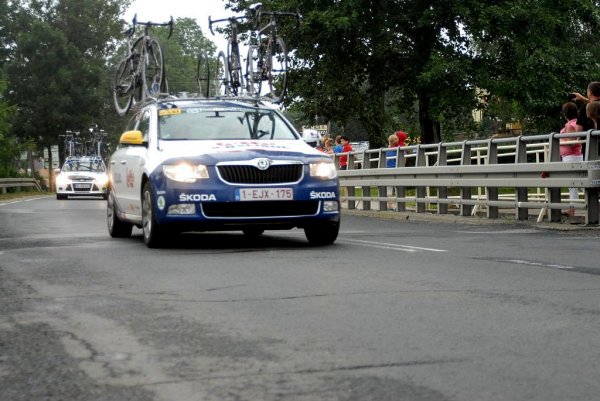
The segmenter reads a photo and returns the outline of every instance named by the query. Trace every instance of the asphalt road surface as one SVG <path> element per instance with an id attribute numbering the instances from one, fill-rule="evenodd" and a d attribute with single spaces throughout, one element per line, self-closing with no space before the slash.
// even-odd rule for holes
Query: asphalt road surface
<path id="1" fill-rule="evenodd" d="M 552 231 L 526 226 L 403 221 L 344 215 L 340 236 L 332 247 L 309 247 L 302 231 L 268 232 L 259 239 L 249 240 L 239 232 L 184 234 L 171 249 L 148 250 L 137 229 L 130 239 L 110 239 L 105 226 L 105 202 L 101 200 L 58 201 L 51 197 L 0 202 L 0 401 L 107 401 L 362 400 L 476 400 L 600 400 L 600 252 L 598 230 Z"/>

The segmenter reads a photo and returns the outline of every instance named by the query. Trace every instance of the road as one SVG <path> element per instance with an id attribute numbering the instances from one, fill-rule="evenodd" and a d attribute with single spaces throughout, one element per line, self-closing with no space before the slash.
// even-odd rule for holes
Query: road
<path id="1" fill-rule="evenodd" d="M 100 200 L 56 200 L 48 196 L 0 203 L 0 401 L 97 400 L 157 401 L 310 400 L 437 400 L 600 400 L 600 253 L 598 230 L 561 232 L 514 225 L 476 225 L 390 220 L 344 215 L 339 239 L 332 247 L 310 248 L 301 231 L 271 232 L 251 242 L 240 233 L 202 233 L 182 236 L 171 249 L 151 250 L 145 246 L 138 230 L 131 239 L 110 239 L 104 226 L 105 202 Z"/>

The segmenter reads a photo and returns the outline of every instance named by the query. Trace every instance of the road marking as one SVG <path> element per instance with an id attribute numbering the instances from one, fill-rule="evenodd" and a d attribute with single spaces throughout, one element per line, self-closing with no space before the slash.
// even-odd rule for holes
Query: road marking
<path id="1" fill-rule="evenodd" d="M 511 230 L 491 231 L 466 231 L 464 230 L 456 231 L 457 233 L 468 234 L 483 234 L 487 235 L 502 234 L 530 234 L 539 233 L 539 230 L 533 229 L 509 229 Z"/>
<path id="2" fill-rule="evenodd" d="M 447 252 L 447 250 L 438 249 L 412 246 L 397 244 L 368 241 L 349 239 L 344 242 L 351 243 L 356 245 L 365 246 L 376 248 L 387 249 L 409 252 L 425 251 L 436 252 Z"/>
<path id="3" fill-rule="evenodd" d="M 48 197 L 49 196 L 46 196 L 44 197 L 28 198 L 24 199 L 20 199 L 9 202 L 0 203 L 0 206 L 3 206 L 18 203 L 22 202 L 26 202 L 35 200 L 44 199 Z"/>
<path id="4" fill-rule="evenodd" d="M 505 259 L 504 262 L 519 264 L 532 266 L 543 267 L 559 269 L 564 270 L 572 270 L 576 268 L 572 266 L 571 266 L 555 264 L 548 264 L 540 262 L 522 260 L 518 259 Z"/>

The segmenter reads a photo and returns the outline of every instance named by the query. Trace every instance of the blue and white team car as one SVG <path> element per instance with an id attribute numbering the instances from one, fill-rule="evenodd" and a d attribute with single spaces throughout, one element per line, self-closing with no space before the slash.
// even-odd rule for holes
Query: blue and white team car
<path id="1" fill-rule="evenodd" d="M 340 220 L 339 184 L 333 159 L 306 144 L 300 135 L 278 110 L 268 104 L 256 101 L 170 98 L 155 101 L 138 110 L 122 135 L 118 149 L 111 155 L 109 166 L 110 187 L 107 205 L 108 232 L 114 237 L 129 237 L 133 226 L 142 228 L 144 242 L 150 247 L 160 247 L 174 234 L 186 231 L 222 231 L 239 230 L 248 236 L 259 236 L 266 230 L 303 229 L 307 239 L 312 245 L 329 245 L 337 239 Z"/>

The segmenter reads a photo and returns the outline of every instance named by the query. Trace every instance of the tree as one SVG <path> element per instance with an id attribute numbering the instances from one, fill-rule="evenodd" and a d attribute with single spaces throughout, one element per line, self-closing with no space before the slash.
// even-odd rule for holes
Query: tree
<path id="1" fill-rule="evenodd" d="M 555 130 L 563 124 L 560 115 L 561 104 L 567 100 L 564 92 L 585 91 L 588 82 L 596 79 L 600 74 L 598 59 L 600 55 L 597 45 L 600 16 L 597 5 L 593 2 L 587 1 L 568 3 L 547 0 L 523 1 L 500 1 L 493 7 L 480 7 L 470 16 L 468 30 L 473 40 L 472 51 L 476 71 L 475 80 L 477 85 L 487 91 L 488 114 L 506 121 L 519 120 L 529 127 L 544 132 Z"/>
<path id="2" fill-rule="evenodd" d="M 296 49 L 293 57 L 290 93 L 292 100 L 306 115 L 318 109 L 320 114 L 345 126 L 351 118 L 360 121 L 367 132 L 368 139 L 376 144 L 383 144 L 388 132 L 398 128 L 392 125 L 395 119 L 390 113 L 390 101 L 411 112 L 418 100 L 417 112 L 425 142 L 440 141 L 439 114 L 461 114 L 475 103 L 463 95 L 470 90 L 467 79 L 470 68 L 468 59 L 461 51 L 464 38 L 455 16 L 468 6 L 464 1 L 437 1 L 419 2 L 355 0 L 299 1 L 264 1 L 265 8 L 298 10 L 303 16 L 300 32 L 285 27 L 279 31 L 285 35 L 291 49 Z M 439 104 L 440 94 L 463 99 L 460 103 L 445 101 Z M 247 5 L 246 1 L 232 1 L 238 9 Z"/>
<path id="3" fill-rule="evenodd" d="M 111 51 L 116 33 L 122 31 L 122 23 L 117 17 L 128 3 L 114 0 L 81 0 L 77 2 L 66 0 L 51 0 L 41 1 L 34 0 L 27 2 L 18 2 L 19 6 L 12 10 L 11 18 L 14 22 L 9 36 L 12 40 L 11 55 L 7 64 L 9 102 L 17 108 L 12 132 L 23 142 L 32 137 L 40 146 L 47 147 L 59 143 L 59 135 L 68 130 L 86 130 L 94 122 L 102 121 L 110 90 L 104 74 L 107 54 Z"/>
<path id="4" fill-rule="evenodd" d="M 580 88 L 600 71 L 594 61 L 598 57 L 597 41 L 598 11 L 594 2 L 558 3 L 551 0 L 502 0 L 491 2 L 483 0 L 434 0 L 414 2 L 395 0 L 264 0 L 266 9 L 297 10 L 304 16 L 299 32 L 280 24 L 281 31 L 293 52 L 289 103 L 308 116 L 315 116 L 315 110 L 327 118 L 345 124 L 351 119 L 359 120 L 368 132 L 369 140 L 381 145 L 385 133 L 392 130 L 399 110 L 418 118 L 422 143 L 439 142 L 442 137 L 443 121 L 467 119 L 473 109 L 482 106 L 478 95 L 482 90 L 489 93 L 488 111 L 494 118 L 499 110 L 512 110 L 512 114 L 501 117 L 532 121 L 540 127 L 551 120 L 551 107 L 560 106 L 561 99 L 555 95 L 573 87 Z M 239 12 L 250 4 L 248 0 L 230 0 L 228 4 Z M 495 108 L 496 104 L 511 105 Z M 542 90 L 548 82 L 548 91 Z"/>
<path id="5" fill-rule="evenodd" d="M 57 143 L 58 135 L 66 129 L 84 129 L 100 117 L 109 94 L 109 88 L 104 71 L 108 54 L 113 50 L 115 33 L 122 31 L 122 25 L 117 17 L 128 2 L 109 0 L 89 0 L 77 1 L 62 0 L 44 2 L 34 1 L 16 12 L 18 31 L 14 34 L 15 50 L 8 69 L 12 103 L 18 105 L 19 113 L 15 128 L 21 135 L 42 137 L 44 143 Z"/>

